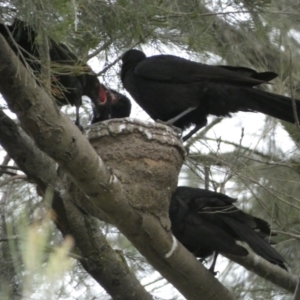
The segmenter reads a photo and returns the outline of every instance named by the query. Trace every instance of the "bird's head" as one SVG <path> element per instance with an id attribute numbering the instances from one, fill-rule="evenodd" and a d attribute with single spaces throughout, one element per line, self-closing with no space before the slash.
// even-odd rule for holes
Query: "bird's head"
<path id="1" fill-rule="evenodd" d="M 134 49 L 131 49 L 123 54 L 122 59 L 123 65 L 122 63 L 121 72 L 121 79 L 124 84 L 124 77 L 128 70 L 133 69 L 143 60 L 147 57 L 146 56 L 142 51 Z"/>
<path id="2" fill-rule="evenodd" d="M 129 117 L 131 110 L 131 103 L 129 99 L 125 96 L 121 94 L 114 90 L 108 88 L 101 83 L 99 102 L 93 106 L 93 110 L 94 116 L 91 124 L 98 122 L 114 118 L 122 118 Z"/>
<path id="3" fill-rule="evenodd" d="M 142 51 L 134 49 L 130 49 L 132 50 L 129 50 L 122 55 L 122 60 L 123 64 L 129 61 L 140 61 L 146 58 L 146 55 Z"/>

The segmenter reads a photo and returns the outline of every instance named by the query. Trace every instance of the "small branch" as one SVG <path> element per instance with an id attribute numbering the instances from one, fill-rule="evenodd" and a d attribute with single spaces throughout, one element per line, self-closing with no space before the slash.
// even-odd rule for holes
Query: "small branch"
<path id="1" fill-rule="evenodd" d="M 38 45 L 39 54 L 41 61 L 41 69 L 40 76 L 41 80 L 40 81 L 45 91 L 50 95 L 52 94 L 51 89 L 51 72 L 50 63 L 51 63 L 49 51 L 49 42 L 48 37 L 44 29 L 41 25 L 41 21 L 39 24 L 41 29 L 39 31 L 40 37 Z"/>
<path id="2" fill-rule="evenodd" d="M 199 14 L 199 17 L 205 17 L 218 16 L 222 16 L 238 14 L 252 14 L 247 10 L 236 10 L 234 11 L 210 13 L 205 13 Z M 298 13 L 289 12 L 277 11 L 261 11 L 261 14 L 270 14 L 281 15 L 279 14 L 286 15 L 292 15 L 299 16 L 300 14 Z M 172 14 L 168 14 L 168 18 L 174 18 L 185 17 L 188 15 L 194 14 L 192 13 L 174 13 Z M 166 19 L 166 17 L 159 17 L 162 19 Z"/>
<path id="3" fill-rule="evenodd" d="M 17 171 L 21 169 L 15 166 L 11 166 L 3 165 L 4 164 L 0 165 L 0 168 L 6 169 L 6 168 L 14 170 L 18 170 Z M 11 159 L 11 157 L 8 158 Z"/>
<path id="4" fill-rule="evenodd" d="M 160 277 L 148 283 L 143 285 L 145 287 L 149 286 L 158 282 L 162 280 L 165 280 L 165 278 L 161 276 Z"/>
<path id="5" fill-rule="evenodd" d="M 8 153 L 4 158 L 2 163 L 1 166 L 7 166 L 11 158 Z"/>
<path id="6" fill-rule="evenodd" d="M 296 102 L 294 94 L 293 80 L 292 77 L 292 65 L 293 67 L 292 60 L 292 54 L 290 49 L 289 47 L 290 57 L 290 62 L 289 60 L 290 65 L 289 70 L 290 74 L 289 75 L 290 91 L 292 103 L 294 117 L 295 119 L 295 123 L 299 131 L 300 131 L 300 127 L 298 115 L 297 109 Z"/>
<path id="7" fill-rule="evenodd" d="M 186 148 L 188 148 L 192 145 L 197 141 L 203 138 L 209 130 L 219 123 L 224 119 L 222 118 L 217 118 L 215 119 L 201 131 L 193 137 L 189 139 L 188 140 L 186 144 Z"/>
<path id="8" fill-rule="evenodd" d="M 4 170 L 4 171 L 1 172 L 1 175 L 6 174 L 11 176 L 15 176 L 16 174 L 16 172 L 12 172 Z"/>
<path id="9" fill-rule="evenodd" d="M 210 166 L 204 166 L 205 182 L 205 189 L 207 189 L 208 191 L 209 187 L 209 180 Z"/>
<path id="10" fill-rule="evenodd" d="M 298 282 L 294 293 L 294 297 L 293 300 L 300 300 L 300 281 L 298 277 Z"/>
<path id="11" fill-rule="evenodd" d="M 0 183 L 0 187 L 2 187 L 9 183 L 10 182 L 15 180 L 22 179 L 27 180 L 28 178 L 27 176 L 23 175 L 14 175 L 16 176 L 11 176 L 11 177 L 5 180 Z"/>
<path id="12" fill-rule="evenodd" d="M 279 230 L 273 230 L 272 228 L 272 233 L 278 233 L 284 235 L 300 240 L 300 235 L 294 234 L 292 233 Z"/>
<path id="13" fill-rule="evenodd" d="M 103 74 L 109 69 L 117 63 L 122 59 L 123 53 L 117 57 L 113 62 L 109 64 L 102 70 L 95 75 L 99 76 Z M 132 46 L 131 46 L 128 50 L 132 49 L 141 43 L 141 40 L 137 42 Z M 145 38 L 150 34 L 147 34 L 143 37 Z"/>
<path id="14" fill-rule="evenodd" d="M 289 163 L 288 160 L 286 163 L 280 162 L 283 160 L 275 156 L 274 152 L 273 154 L 272 152 L 272 157 L 259 151 L 245 147 L 237 143 L 232 142 L 220 139 L 216 140 L 217 139 L 205 137 L 204 139 L 210 141 L 219 142 L 234 146 L 235 147 L 242 150 L 247 151 L 253 154 L 269 160 L 270 161 L 265 161 L 253 158 L 254 157 L 246 156 L 240 153 L 239 157 L 248 159 L 249 160 L 261 163 L 266 165 L 273 166 L 278 166 L 290 168 L 296 171 L 297 172 L 294 167 L 299 165 L 298 163 L 294 162 Z M 210 159 L 212 164 L 213 164 L 212 158 L 216 159 L 215 160 L 215 164 L 220 165 L 220 159 L 219 159 L 217 154 L 214 153 L 205 155 L 201 154 L 193 153 L 188 155 L 188 159 L 196 160 L 194 159 L 201 158 L 206 159 L 204 158 Z M 230 153 L 226 154 L 230 155 Z M 224 157 L 224 153 L 222 156 Z"/>
<path id="15" fill-rule="evenodd" d="M 292 293 L 295 291 L 299 279 L 295 276 L 290 274 L 286 271 L 279 267 L 269 262 L 255 254 L 250 250 L 248 255 L 245 257 L 239 257 L 231 255 L 226 255 L 222 253 L 222 255 L 237 263 L 241 265 L 250 271 L 280 287 Z"/>
<path id="16" fill-rule="evenodd" d="M 111 44 L 112 44 L 112 41 L 107 41 L 109 42 L 105 42 L 104 45 L 103 44 L 100 48 L 96 50 L 92 53 L 87 56 L 87 60 L 91 60 L 90 59 L 97 55 L 104 50 Z"/>
<path id="17" fill-rule="evenodd" d="M 99 76 L 105 73 L 106 71 L 119 62 L 122 57 L 122 55 L 119 56 L 112 62 L 106 66 L 106 67 L 96 74 L 98 76 Z"/>

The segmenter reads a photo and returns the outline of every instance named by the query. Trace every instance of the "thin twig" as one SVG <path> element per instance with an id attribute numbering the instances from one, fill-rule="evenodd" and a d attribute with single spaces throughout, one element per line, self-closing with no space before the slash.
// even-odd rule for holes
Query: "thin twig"
<path id="1" fill-rule="evenodd" d="M 106 67 L 96 74 L 98 76 L 99 76 L 105 73 L 106 71 L 119 62 L 122 57 L 123 53 L 122 55 L 118 56 L 114 61 L 106 66 Z"/>
<path id="2" fill-rule="evenodd" d="M 298 282 L 293 296 L 293 300 L 300 300 L 300 281 L 298 278 Z"/>
<path id="3" fill-rule="evenodd" d="M 0 168 L 6 169 L 10 169 L 19 171 L 21 169 L 15 166 L 12 166 L 4 165 L 4 162 L 1 166 L 0 164 Z"/>
<path id="4" fill-rule="evenodd" d="M 205 182 L 205 189 L 207 189 L 208 191 L 209 187 L 209 180 L 210 166 L 204 166 Z"/>
<path id="5" fill-rule="evenodd" d="M 291 233 L 279 230 L 272 230 L 272 233 L 277 233 L 291 237 L 295 238 L 296 239 L 300 239 L 300 235 L 298 235 Z"/>
<path id="6" fill-rule="evenodd" d="M 215 119 L 201 131 L 192 138 L 189 139 L 185 147 L 188 148 L 195 142 L 204 137 L 207 132 L 213 127 L 222 121 L 224 119 L 221 117 L 219 117 Z"/>
<path id="7" fill-rule="evenodd" d="M 292 68 L 293 64 L 292 63 L 292 56 L 291 49 L 288 47 L 290 54 L 290 58 L 289 63 L 290 61 L 289 75 L 290 91 L 292 103 L 294 117 L 295 119 L 295 123 L 299 131 L 300 131 L 300 127 L 298 115 L 296 101 L 294 96 L 294 92 L 292 76 Z"/>
<path id="8" fill-rule="evenodd" d="M 102 70 L 95 75 L 99 76 L 103 74 L 109 69 L 117 63 L 119 62 L 123 55 L 124 54 L 122 54 L 118 56 L 113 62 L 109 64 Z M 128 50 L 132 49 L 141 43 L 141 40 L 140 40 L 137 42 L 128 49 Z M 144 39 L 148 36 L 150 35 L 148 34 L 147 34 L 142 38 Z"/>
<path id="9" fill-rule="evenodd" d="M 99 49 L 96 50 L 92 53 L 87 56 L 87 60 L 89 60 L 100 53 L 101 52 L 109 46 L 112 42 L 113 41 L 109 41 L 105 43 L 104 42 L 104 46 L 103 44 Z"/>
<path id="10" fill-rule="evenodd" d="M 12 176 L 15 176 L 16 174 L 16 172 L 12 172 L 4 170 L 3 171 L 2 170 L 0 174 L 2 175 L 5 174 Z"/>
<path id="11" fill-rule="evenodd" d="M 4 158 L 2 164 L 1 166 L 0 164 L 0 167 L 5 168 L 9 167 L 7 166 L 11 158 L 10 157 L 8 153 Z M 0 178 L 4 173 L 4 171 L 0 171 Z"/>
<path id="12" fill-rule="evenodd" d="M 0 183 L 0 187 L 4 186 L 10 182 L 14 180 L 21 179 L 25 179 L 26 181 L 27 177 L 28 176 L 22 175 L 14 175 L 16 176 L 11 176 L 11 177 L 5 180 Z"/>

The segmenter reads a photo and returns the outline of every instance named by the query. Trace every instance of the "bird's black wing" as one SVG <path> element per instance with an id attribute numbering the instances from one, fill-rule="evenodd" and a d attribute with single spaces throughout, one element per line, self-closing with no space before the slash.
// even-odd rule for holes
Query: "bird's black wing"
<path id="1" fill-rule="evenodd" d="M 218 211 L 227 207 L 232 207 L 232 204 L 237 200 L 224 194 L 215 192 L 208 190 L 198 188 L 194 188 L 182 186 L 178 186 L 174 194 L 174 196 L 179 198 L 190 207 L 198 211 L 203 209 L 207 209 L 211 208 L 213 212 L 214 210 Z"/>
<path id="2" fill-rule="evenodd" d="M 219 65 L 218 67 L 226 69 L 238 73 L 236 74 L 240 74 L 242 76 L 249 77 L 251 78 L 260 80 L 264 82 L 264 83 L 269 81 L 272 80 L 278 76 L 276 73 L 270 71 L 264 72 L 258 72 L 255 70 L 250 68 L 244 67 L 240 67 L 224 65 Z"/>
<path id="3" fill-rule="evenodd" d="M 224 194 L 202 189 L 182 187 L 177 187 L 177 193 L 180 193 L 180 197 L 185 199 L 186 203 L 188 203 L 189 207 L 195 210 L 205 218 L 216 224 L 222 225 L 222 223 L 226 222 L 231 219 L 238 223 L 248 226 L 251 230 L 255 230 L 261 237 L 275 236 L 276 234 L 271 233 L 270 225 L 265 221 L 259 218 L 253 216 L 242 211 L 235 206 L 234 203 L 236 200 Z M 241 240 L 237 234 L 236 235 L 233 229 L 232 235 L 233 234 L 235 238 Z M 226 219 L 222 218 L 226 216 Z"/>
<path id="4" fill-rule="evenodd" d="M 265 77 L 259 78 L 250 77 L 255 73 L 260 74 L 253 70 L 248 68 L 239 67 L 235 68 L 236 67 L 212 66 L 196 62 L 195 62 L 171 55 L 159 55 L 155 56 L 149 57 L 140 62 L 135 69 L 135 74 L 144 78 L 156 81 L 160 81 L 176 83 L 187 83 L 203 81 L 216 82 L 220 82 L 230 84 L 239 84 L 245 86 L 253 86 L 268 82 L 263 78 Z M 277 77 L 275 73 L 269 72 L 275 75 L 271 78 Z M 266 76 L 267 80 L 270 77 Z"/>
<path id="5" fill-rule="evenodd" d="M 221 217 L 226 224 L 239 236 L 239 240 L 244 241 L 250 246 L 253 251 L 270 262 L 279 265 L 281 268 L 286 269 L 284 264 L 285 260 L 275 249 L 270 246 L 268 242 L 251 228 L 247 224 L 239 222 L 232 218 L 228 215 L 222 215 Z"/>
<path id="6" fill-rule="evenodd" d="M 243 247 L 237 245 L 233 237 L 221 228 L 213 223 L 206 220 L 201 215 L 191 214 L 187 214 L 181 221 L 180 227 L 181 231 L 176 231 L 176 225 L 172 225 L 172 229 L 173 233 L 176 237 L 186 248 L 197 256 L 203 258 L 202 253 L 206 253 L 210 251 L 221 252 L 238 256 L 246 256 L 249 252 Z M 180 232 L 180 235 L 177 233 Z"/>
<path id="7" fill-rule="evenodd" d="M 265 221 L 247 214 L 243 212 L 233 205 L 234 199 L 222 194 L 195 188 L 185 187 L 178 187 L 172 197 L 171 206 L 175 208 L 174 199 L 177 199 L 177 203 L 181 204 L 182 208 L 177 209 L 182 212 L 178 214 L 180 221 L 177 221 L 176 227 L 189 228 L 185 231 L 187 236 L 179 235 L 190 248 L 196 249 L 197 244 L 201 245 L 201 240 L 205 240 L 206 247 L 218 251 L 227 253 L 236 246 L 231 242 L 226 245 L 228 241 L 219 241 L 229 235 L 231 241 L 238 240 L 246 242 L 252 249 L 256 253 L 270 262 L 276 264 L 285 269 L 284 260 L 280 254 L 273 248 L 269 244 L 264 238 L 270 231 L 270 227 Z M 212 233 L 208 239 L 208 229 Z"/>
<path id="8" fill-rule="evenodd" d="M 197 210 L 193 210 L 186 201 L 188 198 L 182 198 L 173 194 L 170 207 L 169 213 L 172 225 L 172 231 L 174 235 L 187 249 L 198 257 L 205 258 L 213 253 L 214 251 L 221 252 L 238 256 L 245 256 L 249 253 L 246 249 L 236 244 L 234 238 L 220 227 L 202 217 L 202 215 L 198 214 Z"/>

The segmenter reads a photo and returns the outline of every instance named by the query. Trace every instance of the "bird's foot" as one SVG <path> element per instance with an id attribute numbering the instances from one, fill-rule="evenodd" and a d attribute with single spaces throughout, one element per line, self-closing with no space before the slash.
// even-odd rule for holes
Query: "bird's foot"
<path id="1" fill-rule="evenodd" d="M 207 261 L 207 260 L 203 258 L 200 258 L 199 260 L 202 264 L 205 263 L 206 265 Z"/>
<path id="2" fill-rule="evenodd" d="M 216 266 L 213 265 L 207 270 L 210 272 L 215 276 L 219 273 L 217 270 L 215 273 L 214 268 Z M 204 262 L 205 264 L 209 262 L 207 260 L 203 258 L 199 258 L 198 260 L 203 264 Z"/>
<path id="3" fill-rule="evenodd" d="M 210 272 L 215 276 L 219 273 L 214 271 L 218 255 L 218 252 L 215 252 L 214 255 L 212 264 L 209 269 Z"/>
<path id="4" fill-rule="evenodd" d="M 84 129 L 82 125 L 76 120 L 74 123 L 83 134 L 84 130 Z"/>
<path id="5" fill-rule="evenodd" d="M 189 113 L 195 110 L 196 109 L 198 108 L 196 107 L 190 107 L 188 108 L 184 111 L 179 114 L 173 118 L 168 120 L 166 123 L 170 125 L 173 124 L 180 119 Z"/>
<path id="6" fill-rule="evenodd" d="M 219 272 L 220 271 L 216 271 L 209 269 L 207 270 L 213 274 L 213 276 L 216 276 Z"/>

